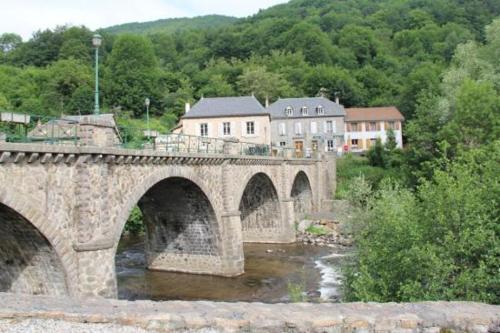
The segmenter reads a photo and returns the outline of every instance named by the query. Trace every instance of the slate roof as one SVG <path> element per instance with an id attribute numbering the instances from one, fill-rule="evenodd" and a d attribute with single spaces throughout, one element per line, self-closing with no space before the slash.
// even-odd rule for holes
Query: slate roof
<path id="1" fill-rule="evenodd" d="M 271 119 L 290 118 L 304 118 L 336 116 L 344 116 L 345 114 L 344 107 L 324 97 L 307 97 L 303 98 L 287 98 L 279 99 L 268 107 L 267 109 L 271 116 Z M 318 115 L 315 109 L 319 106 L 322 106 L 324 111 L 324 115 Z M 292 107 L 292 116 L 287 116 L 285 111 L 287 107 Z M 304 116 L 301 113 L 301 108 L 305 106 L 308 110 L 308 115 Z"/>
<path id="2" fill-rule="evenodd" d="M 260 115 L 264 116 L 269 114 L 254 96 L 244 96 L 242 97 L 227 97 L 205 98 L 200 99 L 197 103 L 193 105 L 189 112 L 182 117 L 183 119 L 198 118 L 220 117 L 237 116 L 249 116 Z"/>
<path id="3" fill-rule="evenodd" d="M 404 117 L 397 108 L 393 106 L 387 107 L 378 107 L 356 108 L 347 108 L 345 122 L 359 121 L 379 121 L 398 120 L 403 121 Z"/>

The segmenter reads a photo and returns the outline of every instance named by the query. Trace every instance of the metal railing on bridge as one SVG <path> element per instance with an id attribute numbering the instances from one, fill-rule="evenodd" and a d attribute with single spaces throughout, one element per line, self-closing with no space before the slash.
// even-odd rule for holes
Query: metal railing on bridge
<path id="1" fill-rule="evenodd" d="M 124 149 L 151 150 L 176 153 L 197 154 L 221 154 L 251 156 L 264 156 L 290 158 L 312 157 L 299 155 L 294 148 L 238 141 L 234 139 L 224 139 L 173 133 L 161 133 L 143 128 L 123 127 L 115 127 L 120 142 L 117 146 Z M 90 145 L 82 139 L 81 125 L 77 116 L 55 117 L 7 112 L 0 112 L 0 141 L 19 143 L 39 143 L 55 145 L 72 145 L 79 146 Z"/>

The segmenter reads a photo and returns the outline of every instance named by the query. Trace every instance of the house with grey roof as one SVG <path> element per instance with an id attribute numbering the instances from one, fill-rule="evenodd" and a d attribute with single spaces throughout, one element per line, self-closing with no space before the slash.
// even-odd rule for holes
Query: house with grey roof
<path id="1" fill-rule="evenodd" d="M 231 139 L 236 139 L 242 142 L 247 142 L 257 144 L 270 144 L 271 138 L 270 119 L 269 114 L 266 110 L 254 96 L 245 96 L 241 97 L 227 97 L 203 98 L 191 107 L 186 103 L 186 111 L 184 115 L 181 119 L 181 126 L 176 128 L 176 132 L 189 135 L 213 138 Z"/>
<path id="2" fill-rule="evenodd" d="M 336 152 L 342 149 L 344 141 L 344 123 L 345 111 L 343 106 L 338 101 L 334 102 L 324 97 L 307 97 L 305 98 L 287 98 L 279 99 L 267 108 L 271 118 L 271 141 L 273 145 L 279 146 L 294 147 L 298 157 L 307 157 L 316 152 Z"/>

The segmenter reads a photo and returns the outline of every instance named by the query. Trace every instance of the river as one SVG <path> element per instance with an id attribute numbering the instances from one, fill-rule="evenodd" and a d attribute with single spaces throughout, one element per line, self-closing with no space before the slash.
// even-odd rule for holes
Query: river
<path id="1" fill-rule="evenodd" d="M 232 278 L 203 275 L 153 271 L 147 270 L 145 266 L 144 241 L 143 237 L 123 237 L 120 242 L 116 259 L 119 298 L 131 300 L 141 299 L 162 300 L 204 300 L 227 301 L 256 301 L 268 303 L 290 302 L 289 285 L 300 286 L 309 301 L 337 301 L 340 297 L 340 262 L 345 258 L 347 251 L 334 248 L 309 246 L 301 244 L 244 244 L 245 262 L 245 273 L 237 277 Z"/>

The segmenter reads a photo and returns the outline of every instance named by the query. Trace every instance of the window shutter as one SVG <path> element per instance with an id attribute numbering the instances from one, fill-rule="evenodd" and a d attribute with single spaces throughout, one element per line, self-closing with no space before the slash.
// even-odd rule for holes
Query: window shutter
<path id="1" fill-rule="evenodd" d="M 257 137 L 259 134 L 259 123 L 258 121 L 254 121 L 254 132 Z"/>
<path id="2" fill-rule="evenodd" d="M 197 123 L 196 125 L 198 130 L 198 134 L 196 135 L 201 136 L 202 135 L 201 130 L 201 123 Z"/>
<path id="3" fill-rule="evenodd" d="M 398 120 L 396 123 L 395 121 L 395 126 L 396 130 L 400 130 L 400 123 Z"/>
<path id="4" fill-rule="evenodd" d="M 350 123 L 346 123 L 347 131 L 347 132 L 351 132 L 351 124 Z"/>
<path id="5" fill-rule="evenodd" d="M 381 130 L 381 123 L 380 122 L 376 122 L 376 130 L 379 131 Z"/>
<path id="6" fill-rule="evenodd" d="M 334 120 L 332 120 L 332 133 L 336 133 L 336 121 Z"/>
<path id="7" fill-rule="evenodd" d="M 220 122 L 218 127 L 219 129 L 218 137 L 222 137 L 224 136 L 223 125 L 224 127 L 224 122 Z"/>
<path id="8" fill-rule="evenodd" d="M 327 121 L 323 122 L 324 127 L 323 130 L 324 133 L 327 133 L 327 122 L 325 122 Z"/>
<path id="9" fill-rule="evenodd" d="M 316 134 L 317 132 L 317 123 L 315 122 L 311 122 L 311 132 L 312 134 Z"/>

